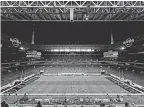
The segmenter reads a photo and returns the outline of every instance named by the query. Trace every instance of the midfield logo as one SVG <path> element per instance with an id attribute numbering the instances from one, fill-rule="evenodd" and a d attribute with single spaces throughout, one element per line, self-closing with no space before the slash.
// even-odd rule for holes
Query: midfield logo
<path id="1" fill-rule="evenodd" d="M 126 47 L 131 47 L 133 42 L 134 42 L 134 39 L 128 38 L 127 40 L 122 43 L 126 45 Z"/>
<path id="2" fill-rule="evenodd" d="M 12 39 L 11 37 L 10 40 L 11 41 L 13 46 L 16 47 L 17 47 L 22 43 L 16 38 Z"/>

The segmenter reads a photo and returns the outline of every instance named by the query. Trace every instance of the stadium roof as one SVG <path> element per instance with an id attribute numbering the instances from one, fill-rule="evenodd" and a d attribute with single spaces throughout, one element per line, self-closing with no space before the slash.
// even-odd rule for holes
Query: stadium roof
<path id="1" fill-rule="evenodd" d="M 2 21 L 73 21 L 99 21 L 144 21 L 144 1 L 2 1 L 1 4 L 1 17 Z"/>

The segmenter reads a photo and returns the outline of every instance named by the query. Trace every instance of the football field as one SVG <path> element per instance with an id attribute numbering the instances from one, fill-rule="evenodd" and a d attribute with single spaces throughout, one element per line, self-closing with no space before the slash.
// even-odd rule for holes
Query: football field
<path id="1" fill-rule="evenodd" d="M 32 94 L 37 94 L 39 93 L 44 94 L 55 93 L 59 94 L 68 93 L 129 93 L 129 92 L 110 81 L 103 76 L 99 75 L 92 76 L 88 75 L 89 76 L 79 75 L 74 75 L 76 76 L 68 75 L 54 76 L 46 75 L 46 74 L 69 73 L 91 73 L 100 74 L 100 68 L 92 67 L 54 67 L 47 67 L 45 70 L 45 74 L 40 77 L 40 78 L 32 83 L 21 89 L 16 93 L 23 93 Z"/>
<path id="2" fill-rule="evenodd" d="M 136 95 L 129 95 L 133 93 L 131 93 L 126 90 L 118 85 L 117 85 L 111 81 L 106 78 L 108 76 L 104 75 L 100 75 L 101 69 L 102 68 L 96 67 L 62 67 L 58 66 L 54 67 L 45 67 L 45 71 L 44 74 L 40 76 L 40 78 L 29 84 L 24 87 L 16 92 L 19 97 L 20 98 L 18 99 L 22 98 L 24 94 L 28 95 L 28 98 L 31 99 L 39 100 L 56 99 L 63 99 L 66 97 L 70 99 L 75 99 L 75 97 L 94 99 L 103 99 L 116 98 L 118 94 L 121 95 L 123 95 L 124 101 L 127 101 L 133 103 L 140 104 L 144 104 L 144 96 Z M 8 96 L 7 102 L 10 102 L 8 103 L 12 104 L 19 98 L 14 94 L 10 96 Z M 59 74 L 63 74 L 61 73 L 68 74 L 75 73 L 76 75 L 56 75 Z M 90 74 L 88 75 L 78 75 L 77 74 L 81 73 Z M 91 75 L 94 74 L 94 73 L 99 75 Z M 3 96 L 2 100 L 4 98 Z"/>

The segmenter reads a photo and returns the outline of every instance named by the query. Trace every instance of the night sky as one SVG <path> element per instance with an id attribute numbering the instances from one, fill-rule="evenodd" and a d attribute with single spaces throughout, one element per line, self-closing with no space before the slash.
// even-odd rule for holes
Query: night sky
<path id="1" fill-rule="evenodd" d="M 1 32 L 9 36 L 18 38 L 21 40 L 22 40 L 26 41 L 30 43 L 31 42 L 31 38 L 33 26 L 34 23 L 35 25 L 35 44 L 110 44 L 110 40 L 111 30 L 112 29 L 115 42 L 122 40 L 125 40 L 126 38 L 135 36 L 144 35 L 144 22 L 78 22 L 71 23 L 69 22 L 2 22 L 1 24 L 1 28 L 2 26 Z"/>

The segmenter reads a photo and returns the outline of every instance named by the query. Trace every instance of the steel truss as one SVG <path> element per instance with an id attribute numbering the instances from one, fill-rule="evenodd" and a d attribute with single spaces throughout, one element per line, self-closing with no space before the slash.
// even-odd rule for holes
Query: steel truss
<path id="1" fill-rule="evenodd" d="M 144 1 L 1 1 L 1 17 L 2 21 L 73 21 L 99 21 L 144 21 Z"/>

